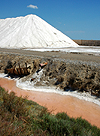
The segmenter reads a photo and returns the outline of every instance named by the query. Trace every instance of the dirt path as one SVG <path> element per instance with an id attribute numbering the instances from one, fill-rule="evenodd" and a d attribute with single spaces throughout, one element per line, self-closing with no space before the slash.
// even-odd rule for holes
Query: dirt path
<path id="1" fill-rule="evenodd" d="M 52 52 L 54 51 L 50 52 L 46 51 L 47 52 L 42 52 L 34 51 L 19 49 L 12 49 L 0 48 L 0 53 L 14 54 L 21 55 L 30 56 L 37 57 L 37 56 L 41 58 L 41 57 L 48 58 L 64 59 L 69 59 L 74 61 L 75 60 L 81 61 L 79 60 L 83 61 L 92 62 L 100 63 L 100 56 L 96 56 L 86 53 L 73 53 L 59 52 Z"/>
<path id="2" fill-rule="evenodd" d="M 82 117 L 82 118 L 87 120 L 88 121 L 93 125 L 95 125 L 100 128 L 100 106 L 97 105 L 93 103 L 84 101 L 85 100 L 80 100 L 74 97 L 70 96 L 64 96 L 57 94 L 52 93 L 48 93 L 32 91 L 23 90 L 16 87 L 16 83 L 15 81 L 2 78 L 0 78 L 0 86 L 4 88 L 10 92 L 10 91 L 14 91 L 15 92 L 17 96 L 28 96 L 28 99 L 36 102 L 41 105 L 46 107 L 55 114 L 58 112 L 65 112 L 71 117 Z"/>

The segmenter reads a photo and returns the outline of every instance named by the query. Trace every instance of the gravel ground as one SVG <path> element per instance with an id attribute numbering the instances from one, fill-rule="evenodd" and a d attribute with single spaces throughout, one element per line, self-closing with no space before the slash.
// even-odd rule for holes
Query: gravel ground
<path id="1" fill-rule="evenodd" d="M 52 51 L 53 52 L 47 52 L 49 51 L 45 52 L 32 51 L 20 49 L 12 49 L 0 48 L 0 53 L 13 54 L 23 55 L 28 56 L 32 56 L 42 58 L 50 58 L 62 60 L 62 59 L 65 60 L 72 62 L 76 61 L 76 63 L 78 62 L 82 62 L 80 63 L 84 62 L 84 63 L 86 62 L 90 64 L 97 65 L 99 65 L 100 67 L 100 56 L 96 56 L 92 54 L 86 53 L 73 53 L 59 52 L 60 51 L 56 52 Z"/>

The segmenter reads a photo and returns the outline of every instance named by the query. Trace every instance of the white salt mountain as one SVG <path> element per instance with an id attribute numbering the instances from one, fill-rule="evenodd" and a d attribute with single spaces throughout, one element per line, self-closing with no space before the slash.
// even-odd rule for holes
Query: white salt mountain
<path id="1" fill-rule="evenodd" d="M 3 48 L 42 48 L 55 48 L 70 47 L 74 47 L 78 46 L 75 42 L 65 35 L 50 25 L 42 19 L 39 17 L 35 15 L 28 15 L 24 17 L 10 18 L 4 19 L 0 19 L 0 47 Z"/>

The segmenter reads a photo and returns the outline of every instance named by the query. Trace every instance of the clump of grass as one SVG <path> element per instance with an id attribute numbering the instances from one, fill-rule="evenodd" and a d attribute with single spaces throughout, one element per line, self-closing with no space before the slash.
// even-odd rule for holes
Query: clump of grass
<path id="1" fill-rule="evenodd" d="M 0 87 L 0 135 L 3 136 L 46 136 L 89 136 L 100 136 L 100 129 L 99 129 L 95 126 L 93 126 L 87 122 L 87 121 L 80 118 L 74 119 L 75 118 L 71 118 L 65 113 L 57 113 L 56 115 L 52 115 L 47 109 L 47 108 L 41 106 L 36 103 L 37 102 L 30 101 L 25 98 L 20 97 L 16 97 L 14 92 L 11 92 L 10 94 Z"/>

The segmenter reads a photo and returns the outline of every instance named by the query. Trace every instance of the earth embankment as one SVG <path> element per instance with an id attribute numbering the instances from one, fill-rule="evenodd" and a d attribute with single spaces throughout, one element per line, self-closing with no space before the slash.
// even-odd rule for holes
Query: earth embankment
<path id="1" fill-rule="evenodd" d="M 9 67 L 12 68 L 16 61 L 17 64 L 16 65 L 20 64 L 21 67 L 25 67 L 24 66 L 26 62 L 28 66 L 33 66 L 31 65 L 34 61 L 34 67 L 30 67 L 31 71 L 30 75 L 38 71 L 39 69 L 39 64 L 45 62 L 49 63 L 43 68 L 43 74 L 41 77 L 40 82 L 37 83 L 37 86 L 44 85 L 42 86 L 46 85 L 50 86 L 53 85 L 58 87 L 64 90 L 65 91 L 69 89 L 75 91 L 73 90 L 78 90 L 82 92 L 84 91 L 89 92 L 89 93 L 98 97 L 100 97 L 100 56 L 96 56 L 87 54 L 79 53 L 73 53 L 57 52 L 51 51 L 53 52 L 43 52 L 29 51 L 20 49 L 0 49 L 0 72 L 2 73 L 6 71 L 4 70 L 10 66 L 7 66 L 9 61 L 10 61 L 12 66 Z M 44 83 L 45 80 L 45 85 Z"/>

